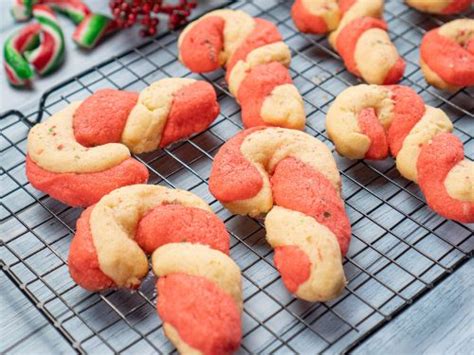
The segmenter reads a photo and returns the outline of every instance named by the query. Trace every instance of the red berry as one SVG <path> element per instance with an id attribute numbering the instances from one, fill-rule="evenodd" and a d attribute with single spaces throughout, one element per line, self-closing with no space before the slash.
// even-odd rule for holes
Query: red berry
<path id="1" fill-rule="evenodd" d="M 180 0 L 171 4 L 163 4 L 163 0 L 110 0 L 109 3 L 112 13 L 118 24 L 121 28 L 129 27 L 136 23 L 140 23 L 143 27 L 140 31 L 140 35 L 144 35 L 152 36 L 156 34 L 159 20 L 154 14 L 167 14 L 169 18 L 169 27 L 173 28 L 185 22 L 187 18 L 190 14 L 192 9 L 196 8 L 197 2 L 194 0 Z"/>

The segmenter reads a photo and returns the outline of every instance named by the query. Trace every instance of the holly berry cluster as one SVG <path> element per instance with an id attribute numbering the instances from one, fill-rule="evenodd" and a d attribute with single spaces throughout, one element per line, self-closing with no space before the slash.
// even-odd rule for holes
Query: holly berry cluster
<path id="1" fill-rule="evenodd" d="M 143 25 L 139 33 L 143 36 L 152 36 L 156 34 L 159 21 L 158 14 L 161 13 L 169 16 L 168 26 L 172 29 L 186 22 L 191 12 L 196 6 L 196 0 L 180 0 L 175 4 L 164 4 L 162 0 L 110 0 L 110 6 L 113 15 L 116 21 L 121 28 L 127 28 L 132 26 L 137 23 Z"/>

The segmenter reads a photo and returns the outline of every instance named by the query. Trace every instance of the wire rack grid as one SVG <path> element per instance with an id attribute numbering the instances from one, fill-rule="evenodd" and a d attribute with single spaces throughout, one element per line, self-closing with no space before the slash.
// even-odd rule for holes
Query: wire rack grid
<path id="1" fill-rule="evenodd" d="M 69 276 L 67 266 L 68 249 L 80 210 L 67 207 L 32 188 L 25 176 L 26 135 L 33 122 L 58 111 L 72 101 L 83 99 L 98 88 L 109 87 L 139 91 L 158 79 L 171 76 L 194 77 L 210 81 L 216 89 L 221 107 L 221 114 L 208 130 L 166 149 L 134 157 L 147 166 L 150 172 L 150 183 L 188 190 L 205 199 L 224 222 L 231 235 L 231 255 L 242 269 L 244 300 L 242 353 L 313 353 L 349 351 L 398 314 L 472 256 L 474 241 L 473 227 L 440 218 L 427 207 L 416 185 L 401 178 L 390 158 L 382 162 L 351 161 L 335 155 L 343 182 L 343 192 L 353 231 L 350 251 L 343 262 L 348 284 L 342 296 L 332 302 L 310 303 L 297 300 L 286 291 L 273 264 L 271 248 L 265 243 L 262 221 L 230 214 L 209 193 L 207 183 L 214 154 L 225 141 L 242 129 L 239 108 L 225 86 L 223 71 L 199 76 L 191 73 L 177 61 L 177 32 L 170 32 L 138 47 L 108 60 L 53 88 L 43 95 L 38 111 L 27 115 L 14 111 L 4 114 L 0 123 L 0 146 L 2 154 L 1 199 L 0 215 L 3 230 L 0 251 L 2 269 L 28 299 L 42 312 L 49 322 L 2 350 L 11 350 L 49 324 L 79 353 L 168 353 L 174 350 L 164 336 L 155 309 L 154 278 L 149 274 L 138 291 L 113 290 L 101 293 L 89 293 L 76 286 Z M 324 37 L 307 36 L 297 32 L 289 16 L 291 2 L 269 1 L 239 1 L 229 4 L 230 8 L 243 10 L 252 15 L 265 18 L 275 23 L 292 51 L 291 74 L 304 99 L 308 120 L 306 131 L 334 149 L 324 130 L 324 118 L 329 106 L 340 91 L 360 82 L 347 72 L 336 53 L 332 51 Z M 473 159 L 474 91 L 466 89 L 452 95 L 436 91 L 425 83 L 418 64 L 418 44 L 425 31 L 451 19 L 447 17 L 437 18 L 416 12 L 398 1 L 387 1 L 385 15 L 392 39 L 407 62 L 407 69 L 402 83 L 416 89 L 427 103 L 445 110 L 455 123 L 455 133 L 463 141 L 468 158 Z"/>

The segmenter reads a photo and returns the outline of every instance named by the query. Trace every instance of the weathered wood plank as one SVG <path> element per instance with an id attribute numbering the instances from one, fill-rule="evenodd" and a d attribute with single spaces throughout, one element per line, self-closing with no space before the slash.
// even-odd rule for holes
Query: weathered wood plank
<path id="1" fill-rule="evenodd" d="M 471 259 L 459 269 L 399 316 L 358 347 L 354 354 L 442 354 L 474 354 L 474 280 L 472 276 L 474 272 L 474 260 Z"/>

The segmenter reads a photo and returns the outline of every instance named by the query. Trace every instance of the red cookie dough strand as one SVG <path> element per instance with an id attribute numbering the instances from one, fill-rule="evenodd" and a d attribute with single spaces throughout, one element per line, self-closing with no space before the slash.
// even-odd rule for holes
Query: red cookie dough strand
<path id="1" fill-rule="evenodd" d="M 197 208 L 174 205 L 164 205 L 156 207 L 141 219 L 138 225 L 135 240 L 146 253 L 150 254 L 159 247 L 166 244 L 176 242 L 188 242 L 205 244 L 228 255 L 229 251 L 229 238 L 224 225 L 214 214 Z M 71 275 L 74 281 L 90 291 L 95 291 L 110 288 L 115 286 L 114 282 L 101 271 L 90 228 L 90 216 L 94 206 L 90 206 L 82 213 L 77 223 L 76 234 L 70 246 L 69 264 Z"/>
<path id="2" fill-rule="evenodd" d="M 95 247 L 93 243 L 92 234 L 90 228 L 90 216 L 94 206 L 91 206 L 82 213 L 76 224 L 76 233 L 71 243 L 68 263 L 70 274 L 74 281 L 82 287 L 90 291 L 97 291 L 114 287 L 117 285 L 106 275 L 101 271 Z"/>
<path id="3" fill-rule="evenodd" d="M 52 197 L 68 205 L 75 207 L 83 207 L 91 205 L 99 201 L 104 195 L 121 186 L 144 183 L 148 180 L 148 171 L 144 165 L 131 158 L 125 160 L 118 165 L 106 170 L 100 172 L 79 174 L 73 173 L 54 173 L 43 169 L 27 156 L 26 159 L 26 173 L 29 181 L 35 188 L 48 194 Z"/>
<path id="4" fill-rule="evenodd" d="M 296 0 L 293 5 L 291 11 L 291 15 L 294 22 L 297 28 L 302 32 L 306 33 L 323 34 L 328 32 L 328 28 L 326 23 L 323 17 L 312 14 L 304 5 L 302 0 Z"/>
<path id="5" fill-rule="evenodd" d="M 388 155 L 388 143 L 386 137 L 384 128 L 378 118 L 374 108 L 364 108 L 359 114 L 357 118 L 358 120 L 358 124 L 362 132 L 370 138 L 371 144 L 365 156 L 366 159 L 385 159 Z"/>
<path id="6" fill-rule="evenodd" d="M 242 155 L 240 148 L 242 143 L 247 136 L 259 130 L 264 129 L 263 127 L 256 127 L 258 128 L 248 129 L 239 133 L 224 144 L 215 157 L 211 172 L 211 177 L 209 180 L 209 188 L 211 193 L 221 202 L 231 202 L 251 198 L 258 194 L 263 185 L 263 180 L 257 169 Z"/>
<path id="7" fill-rule="evenodd" d="M 136 233 L 135 240 L 148 255 L 161 246 L 170 243 L 185 242 L 198 243 L 207 245 L 213 249 L 218 250 L 228 255 L 229 253 L 229 237 L 223 223 L 213 213 L 197 208 L 178 205 L 164 205 L 156 207 L 146 214 L 139 222 Z"/>
<path id="8" fill-rule="evenodd" d="M 288 290 L 292 293 L 296 292 L 300 284 L 304 283 L 310 276 L 311 272 L 311 261 L 305 252 L 300 248 L 296 246 L 283 246 L 274 248 L 274 262 L 276 267 L 281 275 L 283 281 Z"/>
<path id="9" fill-rule="evenodd" d="M 270 125 L 261 118 L 261 109 L 264 101 L 271 93 L 275 87 L 284 84 L 292 84 L 292 80 L 287 68 L 278 62 L 271 62 L 271 63 L 259 65 L 251 69 L 242 82 L 238 90 L 237 97 L 242 109 L 242 120 L 245 127 L 252 127 L 266 125 Z"/>
<path id="10" fill-rule="evenodd" d="M 111 89 L 103 89 L 97 91 L 92 95 L 85 99 L 75 112 L 73 120 L 74 135 L 78 143 L 87 147 L 91 147 L 111 143 L 117 143 L 121 141 L 121 136 L 130 112 L 138 100 L 138 93 L 122 91 Z"/>
<path id="11" fill-rule="evenodd" d="M 387 133 L 391 154 L 396 157 L 401 148 L 406 137 L 419 120 L 421 119 L 425 112 L 425 106 L 423 100 L 413 89 L 403 86 L 395 85 L 388 88 L 392 94 L 392 99 L 394 104 L 392 121 Z"/>
<path id="12" fill-rule="evenodd" d="M 38 23 L 32 23 L 20 30 L 20 31 L 13 41 L 13 45 L 17 51 L 18 50 L 21 53 L 23 53 L 31 43 L 33 38 L 39 34 L 41 30 L 41 25 Z"/>
<path id="13" fill-rule="evenodd" d="M 206 278 L 179 273 L 161 277 L 157 283 L 158 295 L 157 307 L 158 313 L 163 322 L 171 325 L 178 331 L 181 339 L 191 347 L 200 351 L 204 354 L 230 354 L 239 348 L 241 335 L 240 312 L 235 302 L 231 296 Z"/>
<path id="14" fill-rule="evenodd" d="M 183 62 L 192 72 L 200 73 L 213 71 L 219 68 L 221 64 L 219 60 L 219 55 L 224 47 L 223 30 L 224 32 L 225 21 L 221 18 L 217 16 L 209 16 L 196 23 L 190 31 L 186 34 L 180 47 L 180 55 Z"/>
<path id="15" fill-rule="evenodd" d="M 231 71 L 235 64 L 240 60 L 245 60 L 248 54 L 253 50 L 268 44 L 274 43 L 282 40 L 281 35 L 275 25 L 268 21 L 260 18 L 255 18 L 255 27 L 252 33 L 247 37 L 245 39 L 232 56 L 227 63 L 226 80 L 228 81 Z"/>
<path id="16" fill-rule="evenodd" d="M 451 219 L 466 223 L 474 223 L 474 203 L 470 202 L 453 199 L 447 192 L 444 182 L 451 169 L 459 162 L 464 159 L 464 154 L 462 142 L 455 135 L 448 133 L 438 134 L 430 143 L 424 145 L 419 155 L 417 163 L 418 178 L 418 182 L 429 206 L 438 213 L 447 219 Z"/>
<path id="17" fill-rule="evenodd" d="M 294 158 L 287 158 L 280 161 L 277 165 L 271 179 L 273 196 L 275 203 L 282 207 L 298 211 L 314 218 L 320 223 L 324 225 L 334 233 L 339 243 L 342 255 L 345 255 L 348 249 L 351 233 L 350 223 L 344 209 L 343 201 L 329 180 L 323 175 L 304 163 Z"/>
<path id="18" fill-rule="evenodd" d="M 382 20 L 370 17 L 361 17 L 363 18 L 358 18 L 352 21 L 343 28 L 337 37 L 336 44 L 336 49 L 342 58 L 348 70 L 355 75 L 360 76 L 355 59 L 355 51 L 357 43 L 361 35 L 366 31 L 373 28 L 379 28 L 386 31 L 387 27 L 386 23 Z"/>
<path id="19" fill-rule="evenodd" d="M 341 13 L 343 14 L 349 10 L 356 2 L 358 0 L 339 0 L 338 3 Z"/>
<path id="20" fill-rule="evenodd" d="M 385 85 L 389 85 L 394 84 L 400 82 L 400 81 L 403 76 L 405 70 L 406 64 L 404 60 L 400 57 L 399 57 L 391 69 L 387 73 L 383 84 Z"/>
<path id="21" fill-rule="evenodd" d="M 473 39 L 469 41 L 466 46 L 467 51 L 474 54 L 474 39 Z"/>
<path id="22" fill-rule="evenodd" d="M 393 117 L 388 131 L 386 132 L 378 117 L 374 108 L 366 108 L 361 111 L 357 117 L 359 126 L 362 132 L 370 138 L 371 144 L 365 156 L 366 159 L 385 159 L 388 155 L 388 147 L 393 156 L 396 156 L 402 147 L 405 138 L 416 124 L 422 117 L 425 111 L 425 106 L 421 97 L 412 89 L 404 86 L 394 85 L 387 88 L 391 91 L 391 98 L 393 102 L 393 108 L 392 113 Z"/>
<path id="23" fill-rule="evenodd" d="M 462 87 L 474 85 L 474 52 L 469 44 L 467 49 L 462 47 L 452 39 L 439 34 L 439 28 L 426 33 L 421 43 L 420 53 L 422 59 L 429 67 L 433 71 L 440 77 L 449 84 Z"/>
<path id="24" fill-rule="evenodd" d="M 193 133 L 203 131 L 212 123 L 219 113 L 219 105 L 217 101 L 216 93 L 211 84 L 201 81 L 197 81 L 177 91 L 174 95 L 173 101 L 160 142 L 160 147 L 164 147 L 181 139 L 188 137 Z M 193 117 L 192 121 L 189 117 Z"/>
<path id="25" fill-rule="evenodd" d="M 471 4 L 472 4 L 472 0 L 452 0 L 450 4 L 445 8 L 443 9 L 442 13 L 445 14 L 454 14 L 462 12 L 468 9 Z"/>

